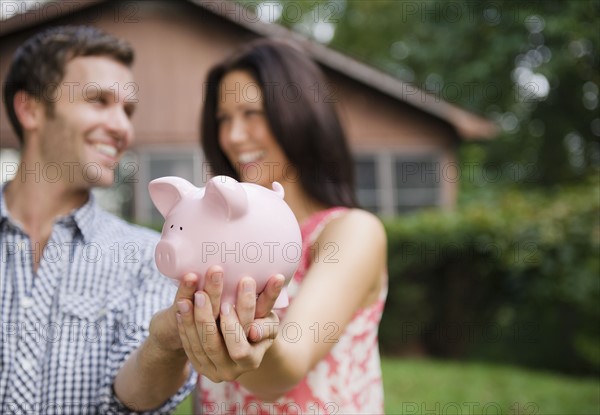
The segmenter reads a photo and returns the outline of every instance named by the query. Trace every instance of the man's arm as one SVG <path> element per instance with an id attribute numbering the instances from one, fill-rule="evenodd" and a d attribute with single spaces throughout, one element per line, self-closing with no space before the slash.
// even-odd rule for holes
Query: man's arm
<path id="1" fill-rule="evenodd" d="M 139 348 L 131 354 L 117 374 L 114 384 L 115 394 L 120 401 L 130 409 L 140 412 L 158 408 L 180 389 L 189 377 L 191 370 L 188 360 L 188 354 L 197 368 L 201 367 L 188 341 L 190 336 L 184 335 L 183 322 L 189 323 L 192 333 L 198 335 L 206 326 L 205 321 L 199 316 L 193 317 L 201 308 L 210 319 L 220 314 L 220 299 L 223 286 L 221 267 L 211 267 L 207 272 L 203 291 L 197 293 L 198 276 L 191 274 L 184 276 L 171 307 L 158 312 L 151 320 L 149 337 Z M 255 368 L 260 362 L 276 335 L 278 319 L 271 310 L 281 291 L 284 277 L 277 275 L 270 279 L 265 289 L 257 299 L 255 289 L 238 297 L 235 308 L 241 311 L 241 321 L 236 319 L 237 327 L 253 328 L 238 334 L 252 354 L 253 364 L 247 365 L 248 356 L 242 353 L 231 355 L 224 349 L 221 366 L 212 371 L 206 366 L 202 367 L 202 373 L 210 376 L 214 372 L 233 371 L 237 376 Z M 204 307 L 195 305 L 195 296 L 202 296 L 206 298 Z M 216 330 L 210 337 L 222 338 Z M 182 335 L 186 339 L 186 343 L 182 343 Z"/>
<path id="2" fill-rule="evenodd" d="M 193 274 L 187 274 L 180 285 L 172 305 L 168 308 L 159 312 L 151 319 L 149 336 L 141 346 L 131 354 L 117 374 L 114 384 L 114 388 L 117 398 L 130 409 L 140 412 L 158 408 L 181 388 L 189 377 L 191 369 L 188 364 L 188 360 L 179 338 L 175 314 L 179 311 L 177 303 L 185 299 L 192 300 L 196 289 L 198 277 Z"/>

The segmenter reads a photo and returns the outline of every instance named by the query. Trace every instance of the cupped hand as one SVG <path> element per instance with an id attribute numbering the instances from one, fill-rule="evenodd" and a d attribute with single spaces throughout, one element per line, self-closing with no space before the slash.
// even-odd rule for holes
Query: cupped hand
<path id="1" fill-rule="evenodd" d="M 190 361 L 198 372 L 215 382 L 234 380 L 242 374 L 258 368 L 266 352 L 272 344 L 277 334 L 279 323 L 278 316 L 271 310 L 283 285 L 283 276 L 277 275 L 271 278 L 258 298 L 256 294 L 256 285 L 253 279 L 245 278 L 240 281 L 235 306 L 224 302 L 219 308 L 222 286 L 222 280 L 215 279 L 214 284 L 210 283 L 212 275 L 207 274 L 205 290 L 196 292 L 194 296 L 194 304 L 183 303 L 189 307 L 180 307 L 176 317 L 181 343 Z"/>
<path id="2" fill-rule="evenodd" d="M 197 289 L 199 278 L 196 274 L 188 274 L 183 277 L 176 294 L 175 298 L 171 306 L 158 312 L 152 317 L 149 328 L 150 338 L 162 349 L 170 351 L 175 351 L 182 350 L 183 346 L 178 331 L 176 315 L 179 311 L 178 303 L 192 300 Z"/>

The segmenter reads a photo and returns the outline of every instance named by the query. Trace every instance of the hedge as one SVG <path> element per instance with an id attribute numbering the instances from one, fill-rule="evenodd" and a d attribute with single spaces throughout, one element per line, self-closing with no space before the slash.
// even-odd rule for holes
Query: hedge
<path id="1" fill-rule="evenodd" d="M 510 363 L 574 373 L 599 373 L 600 369 L 600 202 L 599 180 L 594 179 L 585 184 L 556 189 L 550 194 L 539 191 L 508 190 L 494 197 L 468 203 L 451 212 L 430 211 L 399 217 L 384 223 L 388 234 L 389 294 L 380 330 L 380 343 L 383 354 L 423 353 L 440 357 L 484 360 Z"/>

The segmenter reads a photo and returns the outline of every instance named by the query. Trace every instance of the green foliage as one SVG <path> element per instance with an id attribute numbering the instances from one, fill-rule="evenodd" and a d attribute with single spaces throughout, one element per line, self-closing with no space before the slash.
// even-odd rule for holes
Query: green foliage
<path id="1" fill-rule="evenodd" d="M 420 347 L 437 356 L 479 358 L 581 373 L 600 371 L 600 279 L 600 191 L 597 177 L 584 185 L 557 188 L 552 193 L 507 191 L 495 196 L 487 195 L 479 201 L 471 201 L 453 212 L 443 213 L 432 211 L 407 216 L 388 222 L 390 290 L 382 323 L 380 337 L 383 351 L 389 353 L 401 352 Z"/>
<path id="2" fill-rule="evenodd" d="M 484 146 L 485 158 L 477 161 L 500 163 L 512 162 L 533 166 L 525 180 L 546 185 L 583 178 L 593 166 L 600 164 L 600 119 L 598 115 L 600 76 L 600 40 L 596 22 L 600 9 L 599 1 L 519 1 L 477 2 L 466 0 L 448 2 L 447 1 L 349 1 L 343 15 L 337 24 L 332 46 L 374 65 L 447 100 L 496 120 L 502 129 L 500 138 Z M 551 88 L 544 94 L 544 81 Z"/>
<path id="3" fill-rule="evenodd" d="M 279 3 L 278 23 L 315 38 L 325 24 L 334 28 L 334 37 L 328 41 L 321 39 L 330 46 L 460 106 L 482 114 L 498 123 L 502 132 L 499 138 L 486 144 L 479 144 L 481 151 L 476 159 L 468 159 L 470 152 L 463 154 L 463 160 L 485 163 L 516 163 L 530 167 L 518 181 L 533 184 L 551 185 L 583 179 L 594 166 L 600 165 L 600 118 L 598 112 L 600 96 L 600 33 L 597 29 L 597 18 L 600 13 L 600 0 L 492 1 L 455 0 L 451 1 L 416 0 L 406 1 L 384 0 L 323 0 L 299 1 L 295 0 L 261 1 L 244 0 L 239 2 L 255 9 L 258 4 L 273 6 Z"/>

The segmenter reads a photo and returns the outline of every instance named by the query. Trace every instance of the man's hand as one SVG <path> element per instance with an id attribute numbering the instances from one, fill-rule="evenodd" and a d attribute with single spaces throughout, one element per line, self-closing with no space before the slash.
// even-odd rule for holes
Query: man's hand
<path id="1" fill-rule="evenodd" d="M 176 316 L 182 308 L 188 307 L 191 311 L 191 302 L 198 287 L 203 285 L 204 278 L 193 274 L 187 274 L 181 281 L 172 305 L 154 315 L 150 324 L 150 335 L 142 345 L 130 355 L 118 372 L 114 384 L 116 396 L 131 409 L 142 411 L 158 407 L 177 391 L 189 377 L 191 370 L 188 359 L 179 335 Z M 215 267 L 207 272 L 206 278 L 210 278 L 215 274 L 221 272 L 221 268 Z"/>
<path id="2" fill-rule="evenodd" d="M 159 347 L 164 350 L 173 351 L 180 351 L 184 353 L 180 337 L 178 331 L 176 316 L 182 310 L 191 310 L 193 302 L 194 295 L 205 279 L 205 277 L 190 273 L 184 276 L 180 284 L 173 303 L 169 308 L 157 312 L 152 318 L 149 329 L 150 333 L 150 339 Z M 206 278 L 207 283 L 205 287 L 214 292 L 213 285 L 222 288 L 222 268 L 214 266 L 207 271 Z M 217 284 L 213 281 L 219 281 Z"/>

